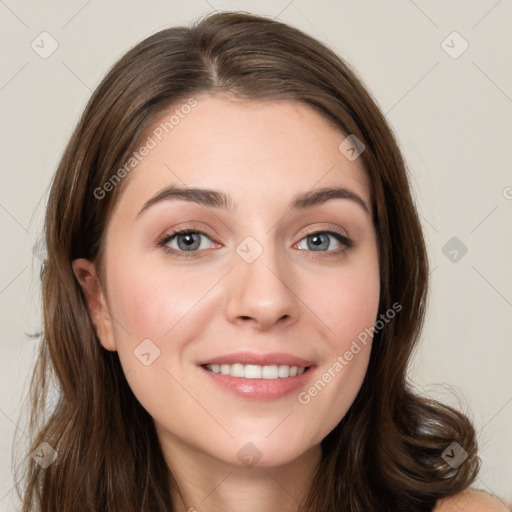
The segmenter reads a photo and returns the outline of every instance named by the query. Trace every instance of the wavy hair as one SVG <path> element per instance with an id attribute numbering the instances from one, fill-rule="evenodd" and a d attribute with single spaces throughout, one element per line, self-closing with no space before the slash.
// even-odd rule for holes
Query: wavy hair
<path id="1" fill-rule="evenodd" d="M 44 469 L 31 457 L 26 457 L 21 495 L 24 512 L 138 512 L 173 511 L 170 489 L 175 480 L 164 460 L 152 419 L 134 396 L 124 376 L 117 353 L 101 348 L 80 286 L 71 267 L 75 258 L 91 258 L 101 267 L 105 225 L 125 181 L 99 201 L 94 193 L 126 162 L 162 111 L 197 94 L 229 94 L 246 101 L 298 100 L 311 107 L 343 133 L 355 135 L 367 147 L 360 157 L 369 179 L 374 224 L 378 239 L 381 291 L 378 314 L 384 313 L 397 301 L 403 311 L 375 334 L 367 373 L 357 397 L 342 420 L 322 441 L 322 459 L 300 510 L 320 512 L 431 511 L 437 500 L 461 492 L 473 482 L 480 466 L 474 427 L 465 414 L 437 401 L 416 395 L 407 377 L 407 366 L 425 320 L 429 271 L 424 237 L 409 183 L 408 170 L 387 121 L 353 69 L 325 45 L 297 29 L 272 19 L 241 12 L 223 12 L 203 17 L 187 27 L 174 27 L 157 32 L 129 50 L 115 63 L 93 93 L 65 149 L 52 182 L 45 219 L 46 260 L 41 272 L 43 317 L 43 333 L 31 384 L 30 448 L 33 452 L 44 441 L 59 453 L 55 461 Z M 440 455 L 454 441 L 467 450 L 468 458 L 455 470 Z"/>

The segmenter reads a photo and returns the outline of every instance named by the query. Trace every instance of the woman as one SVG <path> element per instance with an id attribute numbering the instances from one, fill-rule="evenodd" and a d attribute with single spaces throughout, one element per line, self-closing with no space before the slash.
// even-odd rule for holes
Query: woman
<path id="1" fill-rule="evenodd" d="M 404 162 L 385 119 L 353 71 L 329 49 L 298 30 L 269 19 L 241 13 L 214 14 L 191 27 L 163 30 L 134 47 L 116 63 L 95 91 L 67 147 L 52 184 L 45 225 L 48 256 L 42 273 L 44 338 L 33 382 L 33 452 L 23 493 L 24 511 L 205 511 L 230 510 L 351 511 L 504 510 L 499 501 L 468 490 L 479 470 L 475 430 L 467 417 L 447 406 L 415 395 L 406 381 L 406 367 L 424 321 L 429 267 L 421 227 L 411 195 Z M 47 406 L 53 375 L 60 392 L 54 407 Z"/>

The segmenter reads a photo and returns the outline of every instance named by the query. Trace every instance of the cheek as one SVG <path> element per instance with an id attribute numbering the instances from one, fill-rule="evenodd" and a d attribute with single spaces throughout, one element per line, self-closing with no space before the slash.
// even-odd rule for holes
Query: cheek
<path id="1" fill-rule="evenodd" d="M 142 404 L 149 405 L 165 396 L 180 395 L 180 386 L 171 376 L 182 372 L 190 339 L 199 337 L 210 319 L 212 305 L 207 312 L 208 298 L 204 296 L 218 281 L 223 272 L 210 271 L 199 276 L 193 272 L 185 272 L 177 266 L 173 268 L 164 263 L 149 263 L 140 258 L 137 262 L 126 254 L 117 260 L 118 264 L 109 268 L 109 285 L 111 304 L 117 350 L 126 377 L 134 393 Z M 153 390 L 167 390 L 156 397 Z"/>
<path id="2" fill-rule="evenodd" d="M 356 264 L 347 266 L 336 273 L 312 273 L 308 278 L 303 280 L 303 296 L 307 298 L 308 305 L 326 327 L 324 343 L 330 352 L 342 353 L 349 348 L 352 340 L 356 339 L 358 335 L 366 329 L 373 326 L 376 320 L 380 295 L 380 286 L 378 264 L 376 258 L 367 258 Z"/>
<path id="3" fill-rule="evenodd" d="M 327 340 L 332 349 L 341 349 L 349 338 L 353 338 L 365 328 L 373 325 L 376 319 L 379 299 L 379 290 L 374 283 L 365 279 L 348 279 L 330 289 L 319 303 L 319 313 L 331 330 L 331 335 Z"/>
<path id="4" fill-rule="evenodd" d="M 335 279 L 324 279 L 316 281 L 322 284 L 322 291 L 312 286 L 307 293 L 315 307 L 314 311 L 328 327 L 325 331 L 322 365 L 316 369 L 316 375 L 307 388 L 303 389 L 297 398 L 305 418 L 323 418 L 318 422 L 310 422 L 310 429 L 307 435 L 314 442 L 320 442 L 344 417 L 357 395 L 365 376 L 371 351 L 373 329 L 377 319 L 380 289 L 377 257 L 363 260 L 361 265 L 347 266 L 346 271 L 339 272 Z"/>
<path id="5" fill-rule="evenodd" d="M 131 266 L 127 260 L 110 272 L 109 287 L 112 291 L 112 313 L 117 321 L 116 337 L 120 343 L 120 351 L 128 337 L 134 343 L 150 338 L 160 342 L 173 336 L 182 326 L 181 321 L 190 322 L 190 318 L 194 317 L 200 301 L 205 294 L 219 279 L 216 272 L 196 278 L 189 272 L 184 272 L 178 267 L 174 268 L 164 265 L 156 266 L 141 260 Z"/>
<path id="6" fill-rule="evenodd" d="M 127 270 L 130 266 L 126 260 L 111 271 L 109 285 L 112 292 L 112 315 L 115 319 L 114 326 L 117 350 L 124 373 L 131 389 L 141 404 L 156 418 L 160 416 L 167 417 L 169 405 L 173 403 L 173 397 L 183 397 L 183 391 L 179 383 L 179 370 L 187 344 L 187 337 L 184 332 L 200 312 L 198 301 L 205 292 L 206 281 L 187 280 L 182 272 L 167 270 L 139 262 L 131 272 Z"/>

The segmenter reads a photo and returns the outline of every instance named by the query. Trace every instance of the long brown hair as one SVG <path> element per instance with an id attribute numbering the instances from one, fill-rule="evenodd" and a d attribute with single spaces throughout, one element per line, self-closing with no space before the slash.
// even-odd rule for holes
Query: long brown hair
<path id="1" fill-rule="evenodd" d="M 355 73 L 343 60 L 327 47 L 297 29 L 265 17 L 236 12 L 221 12 L 198 20 L 190 27 L 176 27 L 160 31 L 129 50 L 112 68 L 94 92 L 64 152 L 51 187 L 45 222 L 47 257 L 41 273 L 44 322 L 40 352 L 31 385 L 31 452 L 45 442 L 59 454 L 46 469 L 28 455 L 22 494 L 24 512 L 78 512 L 82 511 L 121 512 L 171 511 L 170 487 L 173 479 L 163 457 L 152 419 L 134 396 L 124 376 L 117 353 L 102 349 L 89 315 L 84 295 L 72 271 L 72 260 L 81 257 L 101 263 L 104 229 L 115 201 L 129 177 L 99 200 L 96 194 L 139 146 L 159 113 L 195 95 L 228 93 L 244 100 L 299 100 L 310 106 L 344 133 L 354 135 L 366 145 L 361 157 L 369 179 L 374 223 L 378 238 L 381 284 L 379 315 L 389 310 L 396 301 L 403 307 L 401 313 L 375 333 L 368 370 L 362 386 L 347 414 L 322 442 L 323 455 L 302 510 L 318 512 L 347 511 L 396 511 L 431 510 L 437 500 L 465 489 L 474 481 L 479 468 L 474 427 L 465 415 L 448 406 L 416 395 L 406 379 L 407 365 L 423 325 L 427 300 L 429 270 L 426 249 L 418 214 L 410 190 L 408 172 L 392 132 L 380 110 Z M 456 470 L 443 459 L 442 452 L 454 441 L 467 451 L 468 457 Z M 54 387 L 59 392 L 55 405 L 48 406 Z"/>

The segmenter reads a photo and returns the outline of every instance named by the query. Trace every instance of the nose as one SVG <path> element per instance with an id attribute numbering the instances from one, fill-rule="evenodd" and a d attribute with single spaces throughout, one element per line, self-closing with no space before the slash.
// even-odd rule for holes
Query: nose
<path id="1" fill-rule="evenodd" d="M 284 253 L 280 255 L 273 244 L 262 245 L 263 251 L 254 261 L 250 262 L 234 251 L 234 268 L 229 274 L 227 284 L 227 298 L 226 312 L 228 319 L 234 323 L 252 323 L 261 331 L 267 330 L 276 324 L 289 325 L 297 321 L 299 309 L 299 299 L 294 289 L 298 287 L 297 281 L 293 269 L 286 260 Z"/>

